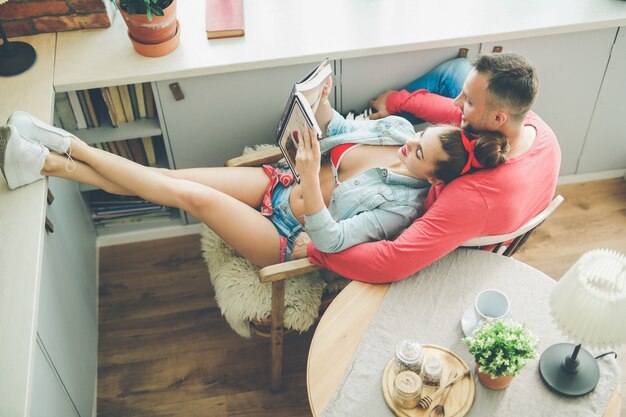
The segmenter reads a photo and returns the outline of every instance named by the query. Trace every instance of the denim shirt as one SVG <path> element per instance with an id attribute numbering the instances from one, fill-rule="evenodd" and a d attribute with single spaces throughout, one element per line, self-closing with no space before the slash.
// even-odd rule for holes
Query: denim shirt
<path id="1" fill-rule="evenodd" d="M 394 173 L 385 168 L 372 168 L 343 182 L 335 188 L 328 207 L 308 216 L 304 216 L 304 226 L 316 248 L 323 252 L 330 253 L 338 252 L 360 243 L 394 238 L 423 213 L 423 204 L 430 187 L 429 182 Z M 335 111 L 332 119 L 327 128 L 327 138 L 320 140 L 320 149 L 324 157 L 335 146 L 346 143 L 401 146 L 416 134 L 411 123 L 400 117 L 390 116 L 380 120 L 348 121 Z"/>

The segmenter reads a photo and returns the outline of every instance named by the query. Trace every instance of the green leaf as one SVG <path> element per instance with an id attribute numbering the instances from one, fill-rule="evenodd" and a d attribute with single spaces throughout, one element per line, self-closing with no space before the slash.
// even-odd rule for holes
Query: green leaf
<path id="1" fill-rule="evenodd" d="M 160 7 L 156 6 L 151 6 L 152 13 L 155 15 L 160 16 L 164 16 L 164 12 Z"/>

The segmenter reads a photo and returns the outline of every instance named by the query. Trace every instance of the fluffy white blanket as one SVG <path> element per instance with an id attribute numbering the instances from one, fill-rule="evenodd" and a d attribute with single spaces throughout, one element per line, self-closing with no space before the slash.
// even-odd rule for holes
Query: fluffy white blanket
<path id="1" fill-rule="evenodd" d="M 260 319 L 269 318 L 271 311 L 271 284 L 260 284 L 258 274 L 259 268 L 238 254 L 210 229 L 204 226 L 201 236 L 201 244 L 203 256 L 207 264 L 217 303 L 223 315 L 233 330 L 243 337 L 250 337 L 249 321 L 254 318 Z M 302 332 L 312 326 L 318 313 L 323 292 L 337 292 L 346 285 L 347 280 L 324 276 L 326 271 L 317 271 L 286 279 L 284 323 L 286 328 Z"/>

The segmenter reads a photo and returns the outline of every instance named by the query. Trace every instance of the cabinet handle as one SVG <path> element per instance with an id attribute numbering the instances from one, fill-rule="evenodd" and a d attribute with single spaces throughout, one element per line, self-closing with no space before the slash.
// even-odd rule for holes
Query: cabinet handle
<path id="1" fill-rule="evenodd" d="M 54 196 L 50 190 L 49 188 L 47 191 L 47 204 L 50 205 L 53 203 L 55 197 Z"/>
<path id="2" fill-rule="evenodd" d="M 501 46 L 494 46 L 492 52 L 495 53 L 501 53 L 503 49 L 503 47 Z"/>
<path id="3" fill-rule="evenodd" d="M 176 82 L 168 85 L 176 101 L 179 101 L 184 99 L 185 97 L 180 86 L 178 82 Z"/>
<path id="4" fill-rule="evenodd" d="M 51 220 L 46 216 L 45 223 L 45 230 L 49 233 L 54 233 L 54 226 Z"/>

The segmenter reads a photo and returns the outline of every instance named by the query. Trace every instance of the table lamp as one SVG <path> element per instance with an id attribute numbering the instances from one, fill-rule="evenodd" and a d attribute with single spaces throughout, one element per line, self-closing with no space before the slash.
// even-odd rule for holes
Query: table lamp
<path id="1" fill-rule="evenodd" d="M 551 346 L 540 356 L 539 369 L 543 381 L 553 390 L 564 395 L 574 397 L 586 394 L 595 388 L 599 380 L 599 368 L 593 355 L 580 345 L 599 348 L 615 347 L 626 341 L 626 257 L 614 251 L 603 249 L 597 249 L 585 253 L 565 274 L 550 293 L 550 305 L 552 314 L 561 330 L 579 344 L 559 343 Z"/>
<path id="2" fill-rule="evenodd" d="M 20 74 L 32 66 L 36 58 L 36 53 L 33 47 L 28 43 L 16 41 L 11 43 L 8 39 L 0 22 L 0 35 L 3 39 L 3 43 L 0 47 L 0 76 L 8 76 Z M 0 6 L 6 2 L 9 0 L 0 0 Z"/>

